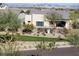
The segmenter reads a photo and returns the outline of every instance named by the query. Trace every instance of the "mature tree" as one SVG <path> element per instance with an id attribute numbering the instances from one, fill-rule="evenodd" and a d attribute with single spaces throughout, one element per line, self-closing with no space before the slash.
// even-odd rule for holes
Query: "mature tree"
<path id="1" fill-rule="evenodd" d="M 50 23 L 51 24 L 57 24 L 55 23 L 56 21 L 57 20 L 61 20 L 62 18 L 63 17 L 59 14 L 55 13 L 50 13 L 52 14 L 47 14 L 46 13 L 45 18 L 47 18 L 47 19 Z"/>
<path id="2" fill-rule="evenodd" d="M 7 12 L 5 13 L 0 14 L 1 15 L 0 18 L 0 27 L 2 27 L 6 29 L 11 29 L 15 31 L 18 30 L 19 27 L 20 29 L 21 23 L 20 19 L 18 19 L 18 15 L 12 12 Z"/>

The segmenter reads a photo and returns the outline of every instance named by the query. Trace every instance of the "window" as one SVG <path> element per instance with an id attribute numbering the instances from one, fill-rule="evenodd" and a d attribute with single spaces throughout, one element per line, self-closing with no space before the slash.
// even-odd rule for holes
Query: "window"
<path id="1" fill-rule="evenodd" d="M 44 22 L 42 21 L 37 21 L 36 24 L 36 26 L 44 26 Z"/>

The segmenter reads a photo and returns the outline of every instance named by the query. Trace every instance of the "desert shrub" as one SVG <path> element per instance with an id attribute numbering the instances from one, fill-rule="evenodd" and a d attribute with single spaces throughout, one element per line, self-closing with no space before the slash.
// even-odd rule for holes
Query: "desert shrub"
<path id="1" fill-rule="evenodd" d="M 70 43 L 76 47 L 79 47 L 79 32 L 75 31 L 70 31 L 68 35 L 67 34 L 67 39 Z"/>
<path id="2" fill-rule="evenodd" d="M 5 31 L 5 28 L 1 27 L 0 26 L 0 31 Z"/>
<path id="3" fill-rule="evenodd" d="M 16 39 L 14 35 L 10 35 L 6 34 L 7 35 L 0 35 L 0 42 L 3 43 L 10 41 L 12 42 L 13 41 Z"/>
<path id="4" fill-rule="evenodd" d="M 48 48 L 54 48 L 55 46 L 55 42 L 50 42 L 48 46 L 50 47 Z"/>
<path id="5" fill-rule="evenodd" d="M 13 32 L 15 32 L 19 30 L 15 28 L 14 28 L 9 28 L 8 31 Z"/>
<path id="6" fill-rule="evenodd" d="M 5 35 L 1 35 L 0 38 L 0 55 L 7 56 L 11 56 L 20 55 L 18 54 L 19 50 L 16 43 L 16 39 L 15 41 L 16 37 L 14 35 L 10 35 L 9 34 Z"/>
<path id="7" fill-rule="evenodd" d="M 34 28 L 33 24 L 25 24 L 24 27 L 26 29 L 33 30 Z"/>
<path id="8" fill-rule="evenodd" d="M 35 47 L 38 49 L 44 49 L 44 51 L 47 47 L 47 46 L 44 41 L 42 41 Z"/>

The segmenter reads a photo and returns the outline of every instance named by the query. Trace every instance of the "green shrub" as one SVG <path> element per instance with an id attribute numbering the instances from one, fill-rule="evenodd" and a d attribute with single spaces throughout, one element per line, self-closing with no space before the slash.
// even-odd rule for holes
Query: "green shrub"
<path id="1" fill-rule="evenodd" d="M 24 24 L 24 28 L 26 29 L 33 30 L 34 28 L 33 24 Z"/>
<path id="2" fill-rule="evenodd" d="M 16 36 L 15 35 L 11 35 L 8 34 L 4 35 L 0 35 L 0 42 L 5 43 L 9 41 L 11 41 L 11 42 L 15 40 L 16 38 Z"/>
<path id="3" fill-rule="evenodd" d="M 5 31 L 5 28 L 1 27 L 0 26 L 0 31 Z"/>
<path id="4" fill-rule="evenodd" d="M 79 32 L 75 31 L 72 31 L 68 34 L 67 39 L 72 45 L 73 45 L 77 47 L 79 47 Z"/>
<path id="5" fill-rule="evenodd" d="M 50 42 L 48 46 L 51 48 L 54 48 L 55 44 L 55 42 Z"/>
<path id="6" fill-rule="evenodd" d="M 15 41 L 16 37 L 13 35 L 5 34 L 7 35 L 0 35 L 0 55 L 6 56 L 9 55 L 7 56 L 12 56 L 19 55 L 18 52 L 19 51 L 17 46 L 16 45 L 16 39 Z"/>
<path id="7" fill-rule="evenodd" d="M 36 47 L 38 49 L 44 49 L 44 51 L 47 47 L 47 44 L 46 46 L 45 41 L 41 41 Z"/>

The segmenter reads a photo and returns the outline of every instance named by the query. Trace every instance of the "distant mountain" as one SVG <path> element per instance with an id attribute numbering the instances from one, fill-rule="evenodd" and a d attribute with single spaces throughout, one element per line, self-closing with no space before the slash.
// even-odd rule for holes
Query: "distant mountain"
<path id="1" fill-rule="evenodd" d="M 48 9 L 48 7 L 52 8 L 53 7 L 58 8 L 62 7 L 60 8 L 70 8 L 79 9 L 79 3 L 5 3 L 9 6 L 8 7 L 12 8 L 15 7 L 47 7 Z"/>

